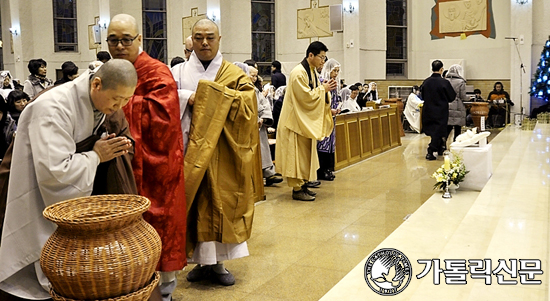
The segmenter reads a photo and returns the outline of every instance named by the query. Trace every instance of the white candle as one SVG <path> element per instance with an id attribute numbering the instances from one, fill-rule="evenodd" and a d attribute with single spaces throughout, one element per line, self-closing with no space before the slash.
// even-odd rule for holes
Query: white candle
<path id="1" fill-rule="evenodd" d="M 450 159 L 448 155 L 445 155 L 444 160 L 444 167 L 445 171 L 449 171 L 450 169 Z"/>

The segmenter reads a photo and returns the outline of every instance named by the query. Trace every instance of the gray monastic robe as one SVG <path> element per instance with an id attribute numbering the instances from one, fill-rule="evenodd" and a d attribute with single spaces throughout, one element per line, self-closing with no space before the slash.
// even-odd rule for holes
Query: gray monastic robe
<path id="1" fill-rule="evenodd" d="M 26 268 L 39 260 L 42 247 L 56 228 L 55 224 L 43 218 L 42 211 L 48 206 L 63 200 L 91 195 L 96 171 L 101 159 L 94 151 L 76 153 L 76 144 L 94 133 L 94 115 L 92 103 L 89 97 L 89 74 L 86 72 L 73 81 L 46 92 L 25 108 L 21 115 L 14 147 L 11 172 L 8 190 L 6 214 L 2 236 L 2 246 L 0 250 L 0 288 L 23 298 L 32 299 L 49 298 L 46 290 L 41 290 L 37 279 L 23 283 L 11 280 L 21 275 L 15 274 L 21 271 L 30 276 Z M 14 283 L 20 285 L 14 288 Z"/>

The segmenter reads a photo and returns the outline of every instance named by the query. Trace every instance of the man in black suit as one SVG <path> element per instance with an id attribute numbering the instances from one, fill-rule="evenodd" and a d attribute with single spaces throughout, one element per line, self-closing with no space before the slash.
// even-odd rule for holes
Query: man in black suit
<path id="1" fill-rule="evenodd" d="M 271 72 L 272 70 L 271 82 L 275 89 L 279 88 L 281 86 L 285 86 L 286 84 L 286 79 L 285 75 L 281 72 L 281 63 L 278 61 L 273 61 L 272 63 Z"/>
<path id="2" fill-rule="evenodd" d="M 449 113 L 449 103 L 455 99 L 456 93 L 449 82 L 441 76 L 443 70 L 443 63 L 439 60 L 432 61 L 432 70 L 433 74 L 424 81 L 421 87 L 421 92 L 424 102 L 422 117 L 422 128 L 426 135 L 431 136 L 431 141 L 428 146 L 426 160 L 435 160 L 434 152 L 438 152 L 438 156 L 443 154 L 443 144 L 445 140 L 447 132 L 447 125 Z"/>

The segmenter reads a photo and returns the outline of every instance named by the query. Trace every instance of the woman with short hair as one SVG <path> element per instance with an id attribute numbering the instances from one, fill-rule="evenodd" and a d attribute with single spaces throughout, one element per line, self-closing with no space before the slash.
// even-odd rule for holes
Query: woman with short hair
<path id="1" fill-rule="evenodd" d="M 47 70 L 47 62 L 40 58 L 38 59 L 31 59 L 28 64 L 28 69 L 31 74 L 29 75 L 27 80 L 24 82 L 24 86 L 23 91 L 32 99 L 37 95 L 43 90 L 53 85 L 53 80 L 46 78 Z"/>

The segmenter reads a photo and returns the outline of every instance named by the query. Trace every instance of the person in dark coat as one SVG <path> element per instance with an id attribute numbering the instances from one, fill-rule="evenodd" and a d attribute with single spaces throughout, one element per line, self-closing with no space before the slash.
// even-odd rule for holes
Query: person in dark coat
<path id="1" fill-rule="evenodd" d="M 71 61 L 67 61 L 62 64 L 62 69 L 63 77 L 55 82 L 54 86 L 66 83 L 71 81 L 75 79 L 78 75 L 79 68 Z"/>
<path id="2" fill-rule="evenodd" d="M 278 61 L 273 61 L 272 63 L 271 72 L 272 70 L 271 82 L 275 89 L 279 88 L 281 86 L 286 86 L 286 79 L 285 75 L 281 72 L 281 63 Z"/>
<path id="3" fill-rule="evenodd" d="M 440 156 L 443 152 L 443 140 L 447 133 L 447 125 L 449 113 L 449 103 L 456 99 L 456 93 L 450 83 L 441 76 L 443 70 L 443 63 L 439 60 L 432 61 L 432 68 L 433 74 L 424 81 L 421 87 L 421 91 L 424 101 L 422 116 L 422 128 L 425 134 L 431 137 L 431 141 L 428 146 L 426 160 L 434 160 L 437 158 L 432 154 L 437 151 Z"/>

